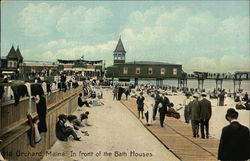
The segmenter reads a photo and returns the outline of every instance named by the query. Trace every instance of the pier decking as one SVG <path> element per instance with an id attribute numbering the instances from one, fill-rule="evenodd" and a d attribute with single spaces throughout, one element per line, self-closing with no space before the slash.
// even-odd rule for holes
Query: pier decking
<path id="1" fill-rule="evenodd" d="M 167 117 L 165 121 L 165 125 L 162 129 L 159 124 L 159 120 L 157 117 L 157 119 L 153 124 L 153 126 L 145 126 L 161 143 L 171 151 L 179 158 L 184 161 L 213 161 L 217 160 L 217 154 L 219 142 L 219 140 L 215 138 L 211 137 L 208 139 L 193 138 L 192 135 L 192 131 L 191 126 L 184 123 L 180 120 L 178 120 L 174 118 Z M 127 101 L 123 100 L 121 102 L 137 117 L 138 111 L 137 113 L 137 108 L 135 99 L 131 98 Z M 144 124 L 144 120 L 140 121 Z"/>

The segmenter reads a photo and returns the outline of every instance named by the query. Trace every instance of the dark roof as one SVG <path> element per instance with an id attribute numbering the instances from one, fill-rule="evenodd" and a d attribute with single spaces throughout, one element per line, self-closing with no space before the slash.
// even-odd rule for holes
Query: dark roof
<path id="1" fill-rule="evenodd" d="M 133 62 L 128 62 L 124 64 L 138 64 L 153 65 L 181 65 L 179 64 L 174 64 L 162 62 L 158 62 L 148 61 L 131 61 Z"/>
<path id="2" fill-rule="evenodd" d="M 103 61 L 102 60 L 92 61 L 79 59 L 75 60 L 66 60 L 58 59 L 59 64 L 60 63 L 67 64 L 79 63 L 92 64 L 101 64 Z"/>
<path id="3" fill-rule="evenodd" d="M 19 49 L 19 47 L 17 47 L 16 53 L 19 58 L 22 59 L 23 59 L 23 58 Z"/>
<path id="4" fill-rule="evenodd" d="M 13 46 L 13 44 L 7 56 L 9 58 L 18 58 L 18 56 Z"/>
<path id="5" fill-rule="evenodd" d="M 116 47 L 115 51 L 113 52 L 122 52 L 126 53 L 125 49 L 121 40 L 121 36 Z"/>

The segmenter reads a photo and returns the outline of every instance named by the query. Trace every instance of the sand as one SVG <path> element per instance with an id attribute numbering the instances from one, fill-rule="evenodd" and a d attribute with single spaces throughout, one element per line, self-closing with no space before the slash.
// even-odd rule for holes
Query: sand
<path id="1" fill-rule="evenodd" d="M 102 106 L 89 108 L 84 107 L 84 111 L 87 110 L 90 112 L 89 121 L 93 126 L 88 127 L 84 127 L 80 130 L 87 130 L 91 136 L 85 136 L 79 132 L 78 135 L 81 136 L 83 141 L 79 142 L 71 140 L 72 138 L 67 142 L 57 141 L 48 152 L 53 152 L 56 156 L 46 155 L 43 159 L 43 161 L 60 160 L 82 160 L 93 161 L 97 160 L 110 161 L 116 160 L 133 161 L 140 161 L 144 160 L 157 161 L 174 161 L 178 159 L 157 140 L 141 123 L 131 112 L 118 101 L 112 101 L 112 95 L 111 90 L 103 89 L 104 93 L 104 97 L 103 102 L 106 105 Z M 82 111 L 75 111 L 74 114 L 79 115 Z M 145 155 L 141 157 L 133 156 L 138 154 Z M 57 156 L 64 152 L 66 156 Z M 97 156 L 100 152 L 101 156 Z M 105 152 L 107 152 L 105 157 L 104 154 Z M 131 156 L 130 154 L 135 154 Z"/>

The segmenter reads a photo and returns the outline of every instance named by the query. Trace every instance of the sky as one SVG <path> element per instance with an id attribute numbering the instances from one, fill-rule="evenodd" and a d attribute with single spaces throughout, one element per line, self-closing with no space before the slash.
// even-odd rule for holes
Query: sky
<path id="1" fill-rule="evenodd" d="M 183 70 L 187 72 L 197 71 L 212 72 L 222 72 L 249 71 L 249 53 L 249 1 L 149 1 L 38 1 L 16 1 L 6 0 L 1 3 L 1 56 L 7 55 L 12 45 L 16 48 L 18 44 L 25 61 L 26 60 L 56 61 L 58 59 L 78 59 L 84 55 L 84 59 L 89 60 L 105 60 L 106 66 L 113 65 L 113 52 L 116 46 L 120 36 L 126 51 L 126 61 L 158 61 L 170 63 L 183 64 Z"/>

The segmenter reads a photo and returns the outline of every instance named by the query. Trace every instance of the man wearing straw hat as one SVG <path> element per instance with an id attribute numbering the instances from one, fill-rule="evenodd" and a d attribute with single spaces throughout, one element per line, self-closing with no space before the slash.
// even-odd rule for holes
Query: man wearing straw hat
<path id="1" fill-rule="evenodd" d="M 198 93 L 194 93 L 193 98 L 194 96 L 194 100 L 189 103 L 190 116 L 191 122 L 192 127 L 193 135 L 194 138 L 199 137 L 198 130 L 199 132 L 199 125 L 200 117 L 200 113 L 201 109 L 200 108 L 200 104 L 198 100 L 199 96 L 199 94 Z"/>

